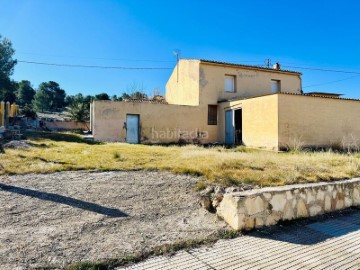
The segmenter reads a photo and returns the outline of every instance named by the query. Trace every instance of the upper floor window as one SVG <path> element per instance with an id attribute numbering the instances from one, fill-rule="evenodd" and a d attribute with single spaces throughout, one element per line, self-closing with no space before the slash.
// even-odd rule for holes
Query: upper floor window
<path id="1" fill-rule="evenodd" d="M 271 89 L 272 93 L 277 93 L 281 92 L 281 81 L 279 80 L 271 80 Z"/>
<path id="2" fill-rule="evenodd" d="M 224 86 L 225 92 L 229 92 L 234 93 L 236 89 L 236 83 L 235 85 L 236 80 L 236 76 L 232 75 L 225 75 L 225 82 Z"/>

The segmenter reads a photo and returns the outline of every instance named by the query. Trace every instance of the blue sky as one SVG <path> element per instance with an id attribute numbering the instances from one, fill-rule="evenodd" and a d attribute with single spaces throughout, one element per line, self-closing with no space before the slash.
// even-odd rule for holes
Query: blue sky
<path id="1" fill-rule="evenodd" d="M 65 64 L 135 67 L 158 67 L 173 68 L 175 64 L 174 49 L 180 49 L 182 58 L 199 58 L 259 65 L 263 65 L 266 58 L 270 58 L 274 62 L 280 62 L 283 68 L 292 69 L 303 72 L 303 85 L 305 91 L 320 91 L 344 93 L 347 97 L 360 98 L 360 75 L 297 69 L 290 67 L 295 66 L 342 70 L 360 72 L 360 22 L 358 16 L 360 5 L 359 1 L 275 1 L 235 1 L 195 0 L 189 1 L 81 0 L 0 0 L 1 13 L 0 20 L 0 34 L 12 40 L 18 60 Z M 158 70 L 129 70 L 56 67 L 17 63 L 13 77 L 16 80 L 26 79 L 31 81 L 36 88 L 40 82 L 52 80 L 57 82 L 70 94 L 81 92 L 85 94 L 94 94 L 102 92 L 118 95 L 131 88 L 133 84 L 142 85 L 150 94 L 155 87 L 163 91 L 172 69 Z"/>

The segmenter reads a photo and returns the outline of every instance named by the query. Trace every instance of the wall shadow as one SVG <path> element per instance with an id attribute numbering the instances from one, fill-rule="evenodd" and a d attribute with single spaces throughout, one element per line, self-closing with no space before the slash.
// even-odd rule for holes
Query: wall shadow
<path id="1" fill-rule="evenodd" d="M 277 241 L 303 245 L 311 245 L 319 243 L 331 238 L 340 237 L 356 231 L 360 231 L 360 210 L 348 209 L 340 212 L 324 215 L 316 218 L 312 218 L 282 223 L 270 227 L 266 227 L 247 233 L 247 235 L 254 237 L 265 238 Z"/>
<path id="2" fill-rule="evenodd" d="M 129 215 L 124 212 L 120 211 L 119 209 L 106 207 L 93 203 L 80 200 L 65 196 L 47 192 L 34 190 L 25 188 L 8 185 L 0 183 L 0 190 L 18 194 L 39 199 L 52 202 L 63 204 L 77 208 L 112 217 L 126 217 Z"/>

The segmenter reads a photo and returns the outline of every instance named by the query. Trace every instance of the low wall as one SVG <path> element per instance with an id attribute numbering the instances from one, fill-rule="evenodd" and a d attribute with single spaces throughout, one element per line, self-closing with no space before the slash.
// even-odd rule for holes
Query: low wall
<path id="1" fill-rule="evenodd" d="M 50 128 L 48 129 L 63 130 L 88 130 L 90 126 L 88 122 L 82 123 L 84 122 L 68 121 L 60 121 L 48 122 L 49 121 L 45 122 L 45 127 Z"/>
<path id="2" fill-rule="evenodd" d="M 279 187 L 272 187 L 252 190 L 248 191 L 225 194 L 217 209 L 217 215 L 224 219 L 233 229 L 239 230 L 271 225 L 275 224 L 281 220 L 289 220 L 319 215 L 324 213 L 342 209 L 347 207 L 360 205 L 360 178 L 355 179 L 324 183 L 319 183 L 295 185 L 291 185 Z"/>

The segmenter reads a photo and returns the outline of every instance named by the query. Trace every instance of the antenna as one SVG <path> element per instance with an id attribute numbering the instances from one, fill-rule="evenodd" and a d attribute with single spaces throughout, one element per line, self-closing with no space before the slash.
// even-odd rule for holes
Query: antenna
<path id="1" fill-rule="evenodd" d="M 272 67 L 271 66 L 271 59 L 269 58 L 267 59 L 265 59 L 265 66 L 268 68 Z"/>
<path id="2" fill-rule="evenodd" d="M 177 63 L 177 81 L 178 83 L 179 75 L 179 63 L 180 55 L 181 51 L 179 49 L 175 49 L 173 52 L 173 53 L 176 57 Z"/>
<path id="3" fill-rule="evenodd" d="M 178 63 L 179 60 L 181 51 L 179 49 L 175 49 L 173 52 L 173 53 L 175 56 L 177 60 Z"/>

